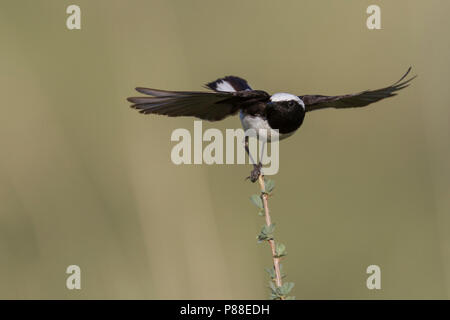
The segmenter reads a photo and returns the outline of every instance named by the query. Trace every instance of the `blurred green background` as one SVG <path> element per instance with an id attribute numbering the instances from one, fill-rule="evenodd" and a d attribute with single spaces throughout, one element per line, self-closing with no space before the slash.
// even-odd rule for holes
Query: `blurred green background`
<path id="1" fill-rule="evenodd" d="M 297 283 L 292 293 L 299 299 L 449 298 L 450 292 L 450 93 L 448 81 L 450 76 L 449 1 L 298 0 L 294 1 L 224 1 L 0 0 L 0 85 L 1 91 L 0 144 L 0 298 L 122 299 L 267 299 L 267 276 L 263 270 L 272 262 L 267 244 L 257 244 L 255 238 L 263 222 L 248 199 L 259 188 L 244 179 L 252 168 L 248 165 L 176 166 L 170 161 L 171 133 L 175 128 L 193 128 L 193 119 L 144 116 L 129 108 L 125 98 L 134 94 L 135 85 L 177 90 L 201 90 L 202 84 L 228 74 L 245 77 L 254 88 L 303 94 L 343 94 L 393 84 L 411 64 L 419 77 L 396 97 L 359 110 L 326 110 L 309 113 L 296 136 L 281 142 L 280 171 L 275 177 L 276 191 L 270 202 L 277 238 L 287 245 L 289 254 L 283 265 L 289 280 Z M 66 27 L 66 7 L 72 3 L 82 7 L 82 30 L 69 31 Z M 82 271 L 82 289 L 69 291 L 65 286 L 67 265 L 78 264 Z M 382 290 L 366 289 L 366 268 L 373 263 L 382 267 Z M 366 7 L 375 3 L 381 6 L 382 30 L 366 29 Z M 203 127 L 239 128 L 239 120 L 235 116 L 219 123 L 205 123 Z"/>

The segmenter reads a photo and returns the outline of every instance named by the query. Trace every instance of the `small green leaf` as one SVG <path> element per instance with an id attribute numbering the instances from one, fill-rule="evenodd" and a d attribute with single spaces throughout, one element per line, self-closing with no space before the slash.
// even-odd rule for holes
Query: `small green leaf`
<path id="1" fill-rule="evenodd" d="M 265 271 L 268 273 L 272 280 L 275 280 L 276 278 L 276 273 L 274 267 L 270 268 L 265 268 Z M 280 264 L 280 274 L 282 279 L 286 277 L 286 274 L 284 273 L 282 268 L 282 264 Z"/>
<path id="2" fill-rule="evenodd" d="M 269 300 L 281 300 L 281 296 L 277 294 L 273 293 L 271 293 L 269 298 L 271 299 Z"/>
<path id="3" fill-rule="evenodd" d="M 280 265 L 280 271 L 281 277 L 282 279 L 286 277 L 286 275 L 283 271 L 281 263 Z"/>
<path id="4" fill-rule="evenodd" d="M 272 280 L 276 278 L 276 274 L 274 269 L 273 267 L 271 268 L 265 268 L 265 270 L 269 275 Z"/>
<path id="5" fill-rule="evenodd" d="M 275 182 L 273 180 L 269 179 L 265 179 L 265 193 L 269 193 L 268 194 L 272 192 L 275 186 Z"/>
<path id="6" fill-rule="evenodd" d="M 264 208 L 262 200 L 260 196 L 255 194 L 253 194 L 250 198 L 250 199 L 253 203 L 255 205 L 259 208 L 262 209 Z"/>
<path id="7" fill-rule="evenodd" d="M 287 282 L 282 285 L 282 286 L 278 288 L 281 295 L 286 296 L 288 295 L 294 286 L 294 283 L 292 282 Z"/>
<path id="8" fill-rule="evenodd" d="M 275 286 L 274 282 L 270 281 L 269 284 L 269 288 L 271 289 L 272 293 L 275 293 L 276 294 L 278 290 L 277 289 L 276 284 Z"/>
<path id="9" fill-rule="evenodd" d="M 281 243 L 277 243 L 275 249 L 276 253 L 275 257 L 278 258 L 280 258 L 287 255 L 286 249 L 285 245 Z"/>
<path id="10" fill-rule="evenodd" d="M 277 287 L 273 281 L 271 281 L 269 282 L 270 294 L 270 299 L 273 300 L 280 300 L 283 298 L 283 294 L 281 292 L 281 287 Z"/>
<path id="11" fill-rule="evenodd" d="M 275 224 L 271 224 L 270 226 L 266 225 L 264 225 L 260 232 L 261 233 L 257 236 L 258 242 L 261 242 L 267 240 L 272 240 L 273 238 L 273 234 L 275 226 Z"/>
<path id="12" fill-rule="evenodd" d="M 289 292 L 291 291 L 294 286 L 294 283 L 290 282 L 288 282 L 284 283 L 281 287 L 277 287 L 273 281 L 269 281 L 270 295 L 270 299 L 275 300 L 279 300 L 283 299 L 288 300 L 292 300 L 296 298 L 293 296 L 288 296 Z"/>
<path id="13" fill-rule="evenodd" d="M 281 288 L 277 287 L 273 281 L 270 281 L 269 283 L 270 295 L 270 299 L 273 300 L 280 300 L 281 298 L 282 297 L 279 289 Z"/>

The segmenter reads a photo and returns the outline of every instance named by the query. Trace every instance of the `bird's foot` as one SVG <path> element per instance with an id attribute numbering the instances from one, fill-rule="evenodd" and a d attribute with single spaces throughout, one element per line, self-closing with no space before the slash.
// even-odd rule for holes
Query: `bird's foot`
<path id="1" fill-rule="evenodd" d="M 245 179 L 250 179 L 250 180 L 252 183 L 256 182 L 261 174 L 262 163 L 261 162 L 256 165 L 254 165 L 254 169 L 251 171 L 250 176 Z"/>

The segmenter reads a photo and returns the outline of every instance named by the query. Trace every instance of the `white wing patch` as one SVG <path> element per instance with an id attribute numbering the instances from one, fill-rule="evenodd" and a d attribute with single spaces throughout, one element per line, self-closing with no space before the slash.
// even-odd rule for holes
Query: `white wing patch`
<path id="1" fill-rule="evenodd" d="M 227 92 L 236 92 L 236 91 L 230 83 L 224 80 L 221 81 L 216 83 L 216 87 L 215 89 L 216 91 Z"/>

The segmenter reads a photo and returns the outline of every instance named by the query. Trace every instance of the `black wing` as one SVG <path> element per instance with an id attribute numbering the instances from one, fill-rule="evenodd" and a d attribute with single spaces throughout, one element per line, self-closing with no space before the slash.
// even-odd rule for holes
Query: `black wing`
<path id="1" fill-rule="evenodd" d="M 149 95 L 152 97 L 131 97 L 126 99 L 134 104 L 130 107 L 140 110 L 142 114 L 159 114 L 173 117 L 184 116 L 191 116 L 210 121 L 217 121 L 234 114 L 239 110 L 250 106 L 255 103 L 268 100 L 270 97 L 266 92 L 258 90 L 251 90 L 232 92 L 191 92 L 169 91 L 146 88 L 136 88 L 137 91 L 143 94 Z"/>
<path id="2" fill-rule="evenodd" d="M 306 108 L 306 112 L 327 108 L 348 108 L 363 107 L 386 98 L 397 95 L 396 91 L 398 91 L 408 86 L 409 84 L 416 76 L 412 77 L 407 80 L 404 80 L 411 70 L 411 66 L 404 75 L 397 82 L 390 86 L 376 90 L 369 90 L 354 94 L 350 94 L 338 96 L 308 95 L 298 97 L 304 102 Z"/>

